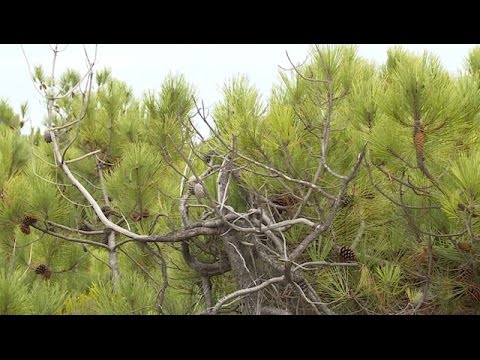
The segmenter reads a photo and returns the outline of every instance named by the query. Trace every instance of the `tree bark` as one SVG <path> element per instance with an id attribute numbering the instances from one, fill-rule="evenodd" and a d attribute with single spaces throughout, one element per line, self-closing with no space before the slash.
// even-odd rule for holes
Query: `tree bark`
<path id="1" fill-rule="evenodd" d="M 255 285 L 255 280 L 253 276 L 253 270 L 250 269 L 248 258 L 243 250 L 243 246 L 241 243 L 241 234 L 232 231 L 226 234 L 222 237 L 224 243 L 224 247 L 229 259 L 232 271 L 236 281 L 238 289 L 245 289 Z M 246 296 L 241 301 L 244 314 L 249 315 L 259 314 L 258 308 L 259 298 L 259 294 L 257 292 Z"/>

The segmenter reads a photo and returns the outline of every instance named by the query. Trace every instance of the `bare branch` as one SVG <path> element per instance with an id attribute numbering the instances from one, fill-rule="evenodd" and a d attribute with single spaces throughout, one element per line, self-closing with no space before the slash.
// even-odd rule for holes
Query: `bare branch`
<path id="1" fill-rule="evenodd" d="M 65 161 L 66 164 L 70 164 L 84 159 L 88 157 L 96 154 L 102 151 L 100 150 L 96 150 L 91 152 L 90 152 L 81 156 L 77 158 Z"/>
<path id="2" fill-rule="evenodd" d="M 105 265 L 111 270 L 111 268 L 109 264 L 102 259 L 97 256 L 85 245 L 84 245 L 83 249 L 91 255 L 98 261 Z"/>
<path id="3" fill-rule="evenodd" d="M 338 210 L 340 206 L 341 199 L 346 190 L 348 184 L 352 181 L 356 174 L 364 157 L 366 149 L 366 144 L 359 155 L 351 173 L 348 177 L 344 182 L 336 198 L 336 200 L 330 212 L 325 221 L 321 224 L 316 226 L 315 231 L 305 238 L 294 250 L 290 255 L 289 260 L 294 261 L 300 256 L 310 243 L 314 240 L 321 234 L 328 229 L 333 221 Z"/>
<path id="4" fill-rule="evenodd" d="M 150 273 L 139 263 L 124 250 L 120 248 L 119 250 L 129 258 L 137 267 L 141 269 L 144 274 L 148 276 L 147 277 L 151 279 L 153 283 L 159 287 L 160 287 L 160 285 Z"/>
<path id="5" fill-rule="evenodd" d="M 260 315 L 291 315 L 293 314 L 289 311 L 288 310 L 271 307 L 262 307 L 260 310 Z"/>
<path id="6" fill-rule="evenodd" d="M 72 242 L 87 244 L 94 246 L 101 247 L 108 249 L 108 246 L 103 244 L 103 243 L 91 241 L 89 240 L 81 239 L 69 237 L 61 234 L 41 227 L 37 225 L 33 224 L 32 227 L 36 228 L 36 229 L 45 233 L 64 240 Z"/>
<path id="7" fill-rule="evenodd" d="M 217 313 L 220 308 L 227 302 L 233 299 L 243 296 L 255 293 L 275 283 L 283 282 L 285 279 L 284 275 L 279 277 L 275 277 L 268 280 L 256 286 L 250 288 L 242 289 L 236 291 L 230 294 L 225 296 L 217 302 L 217 304 L 212 308 L 207 311 L 211 314 Z"/>
<path id="8" fill-rule="evenodd" d="M 293 70 L 303 79 L 307 81 L 314 82 L 324 83 L 328 83 L 328 81 L 326 80 L 322 80 L 310 78 L 305 77 L 303 74 L 301 74 L 290 58 L 288 53 L 289 52 L 285 51 L 287 57 L 289 61 L 292 66 Z"/>
<path id="9" fill-rule="evenodd" d="M 375 187 L 375 189 L 379 191 L 380 193 L 394 204 L 398 206 L 403 208 L 414 209 L 441 209 L 441 207 L 437 205 L 425 206 L 420 206 L 408 205 L 400 203 L 384 192 L 374 181 L 371 173 L 371 169 L 369 164 L 367 160 L 365 159 L 364 161 L 371 184 Z"/>
<path id="10" fill-rule="evenodd" d="M 46 220 L 46 222 L 50 225 L 52 225 L 59 228 L 70 231 L 71 232 L 76 232 L 85 235 L 103 235 L 105 231 L 101 230 L 91 231 L 86 231 L 78 229 L 71 228 L 67 226 L 60 224 L 54 222 L 49 220 Z"/>
<path id="11" fill-rule="evenodd" d="M 358 267 L 361 265 L 357 263 L 341 263 L 322 261 L 315 261 L 311 262 L 308 262 L 300 264 L 296 264 L 298 265 L 291 270 L 294 272 L 300 269 L 307 270 L 314 270 L 315 267 L 325 266 L 332 267 Z M 314 268 L 309 268 L 309 267 L 313 267 Z"/>
<path id="12" fill-rule="evenodd" d="M 207 309 L 212 307 L 213 305 L 212 301 L 211 286 L 210 278 L 207 276 L 203 276 L 201 277 L 202 285 L 202 290 L 204 294 L 205 301 L 206 307 Z"/>

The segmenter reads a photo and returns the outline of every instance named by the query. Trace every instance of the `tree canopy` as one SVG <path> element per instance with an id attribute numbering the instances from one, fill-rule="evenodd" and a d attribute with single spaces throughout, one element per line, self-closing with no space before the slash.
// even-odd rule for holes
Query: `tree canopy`
<path id="1" fill-rule="evenodd" d="M 359 57 L 355 46 L 338 46 L 312 46 L 307 62 L 282 70 L 269 98 L 265 100 L 246 76 L 236 76 L 224 83 L 222 99 L 209 114 L 202 106 L 201 96 L 182 75 L 169 75 L 157 89 L 135 98 L 132 89 L 107 69 L 95 69 L 96 58 L 87 58 L 88 69 L 84 74 L 72 69 L 56 75 L 55 59 L 62 55 L 54 48 L 51 68 L 35 67 L 32 80 L 45 97 L 48 113 L 43 134 L 39 129 L 22 136 L 27 108 L 26 103 L 17 115 L 5 100 L 0 101 L 0 314 L 475 314 L 480 310 L 480 284 L 478 276 L 480 217 L 480 146 L 477 138 L 480 116 L 480 47 L 471 51 L 459 76 L 448 73 L 434 54 L 414 54 L 400 47 L 390 48 L 385 64 L 377 65 Z"/>

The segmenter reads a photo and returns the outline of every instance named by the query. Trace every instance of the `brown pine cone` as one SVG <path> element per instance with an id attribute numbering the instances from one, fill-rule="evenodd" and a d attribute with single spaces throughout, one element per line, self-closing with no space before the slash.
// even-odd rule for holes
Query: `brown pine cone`
<path id="1" fill-rule="evenodd" d="M 473 279 L 475 274 L 473 265 L 470 263 L 465 263 L 458 267 L 457 271 L 458 275 L 457 276 L 458 280 L 463 281 L 468 281 Z"/>
<path id="2" fill-rule="evenodd" d="M 52 138 L 50 134 L 50 131 L 49 130 L 45 130 L 44 134 L 43 135 L 44 139 L 46 143 L 50 143 L 52 142 Z"/>
<path id="3" fill-rule="evenodd" d="M 339 250 L 339 257 L 346 262 L 352 262 L 356 261 L 356 257 L 354 252 L 349 246 L 343 245 Z"/>
<path id="4" fill-rule="evenodd" d="M 31 232 L 30 226 L 23 223 L 22 222 L 19 226 L 21 231 L 26 235 L 29 235 Z"/>
<path id="5" fill-rule="evenodd" d="M 143 219 L 149 217 L 149 215 L 150 215 L 148 210 L 144 210 L 141 212 L 134 212 L 131 214 L 131 218 L 135 221 L 139 221 Z"/>
<path id="6" fill-rule="evenodd" d="M 462 251 L 466 252 L 470 252 L 472 249 L 472 243 L 468 241 L 462 240 L 457 242 L 458 246 Z"/>
<path id="7" fill-rule="evenodd" d="M 110 206 L 104 205 L 106 206 L 102 206 L 101 211 L 102 209 L 103 214 L 108 217 L 108 216 L 112 214 L 113 212 L 112 208 Z"/>
<path id="8" fill-rule="evenodd" d="M 32 216 L 28 215 L 26 215 L 23 219 L 22 223 L 28 226 L 35 224 L 38 220 L 38 219 Z"/>
<path id="9" fill-rule="evenodd" d="M 468 286 L 466 290 L 467 294 L 472 298 L 477 301 L 480 301 L 480 284 L 472 284 Z"/>
<path id="10" fill-rule="evenodd" d="M 38 265 L 35 269 L 35 273 L 38 274 L 44 274 L 48 269 L 48 268 L 45 264 L 42 264 Z"/>

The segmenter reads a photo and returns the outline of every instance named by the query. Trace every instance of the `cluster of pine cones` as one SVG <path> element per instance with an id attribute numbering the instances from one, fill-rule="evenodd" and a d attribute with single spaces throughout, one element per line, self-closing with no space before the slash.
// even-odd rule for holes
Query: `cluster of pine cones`
<path id="1" fill-rule="evenodd" d="M 34 224 L 38 221 L 38 219 L 32 216 L 26 215 L 19 226 L 22 233 L 26 234 L 26 235 L 30 234 L 31 231 L 30 226 Z"/>

